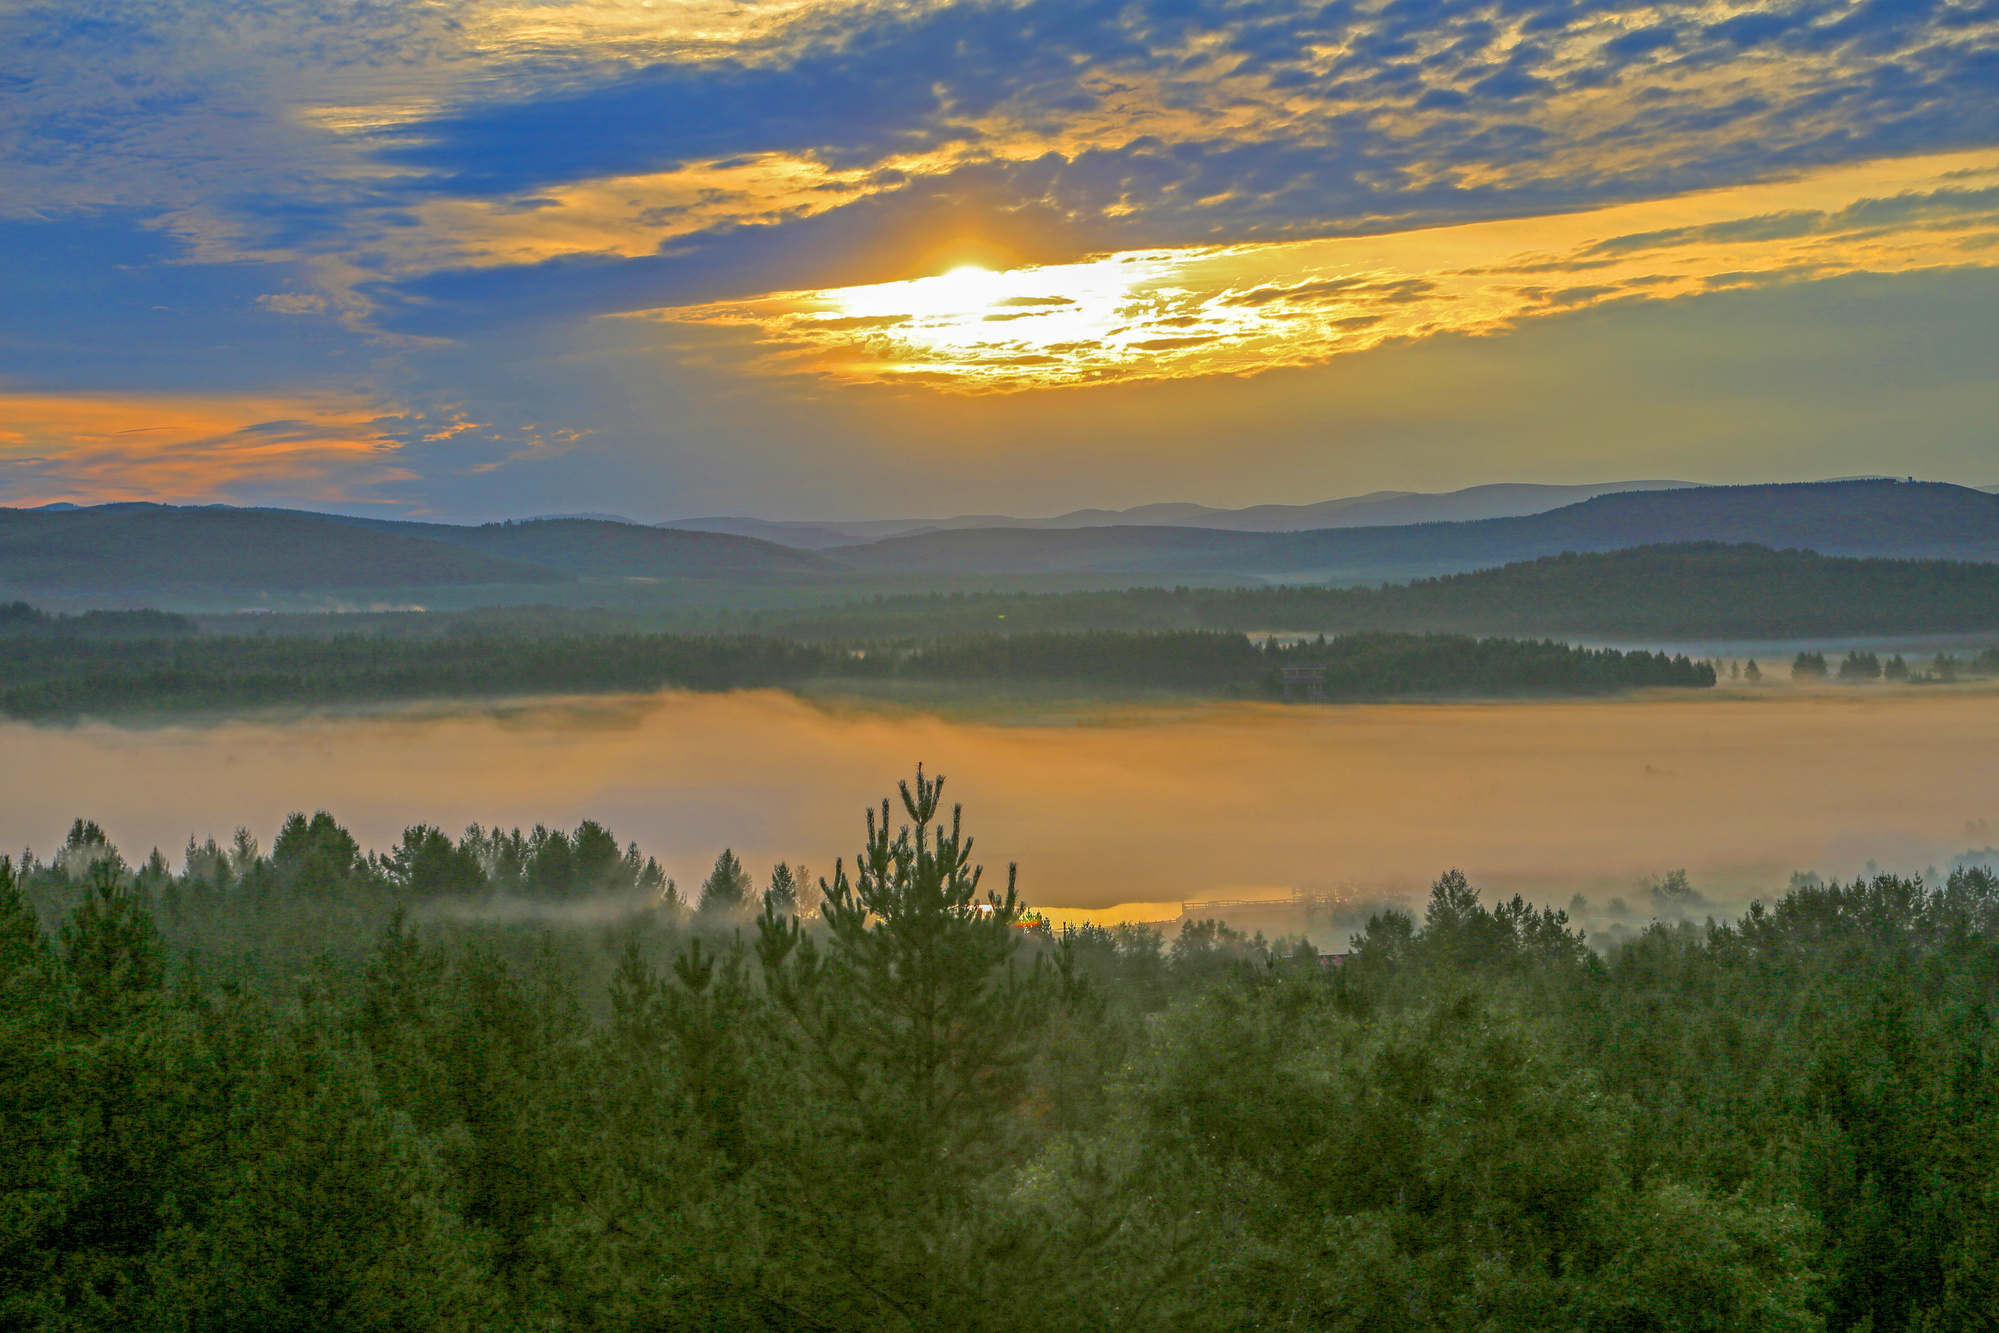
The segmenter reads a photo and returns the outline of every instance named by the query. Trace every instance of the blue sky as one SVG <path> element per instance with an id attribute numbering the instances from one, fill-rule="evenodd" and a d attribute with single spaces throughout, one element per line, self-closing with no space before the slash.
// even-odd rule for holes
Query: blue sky
<path id="1" fill-rule="evenodd" d="M 1990 484 L 1998 394 L 1999 2 L 1738 4 L 1021 2 L 239 3 L 0 4 L 0 503 L 132 498 L 284 504 L 465 519 L 591 508 L 654 518 L 718 512 L 797 517 L 1309 500 L 1369 490 L 1654 476 L 1730 482 L 1887 471 Z"/>

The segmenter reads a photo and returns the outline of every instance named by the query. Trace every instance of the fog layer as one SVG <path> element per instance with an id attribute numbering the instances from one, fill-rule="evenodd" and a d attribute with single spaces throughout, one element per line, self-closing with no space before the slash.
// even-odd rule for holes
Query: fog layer
<path id="1" fill-rule="evenodd" d="M 1040 907 L 1139 905 L 1126 914 L 1155 920 L 1178 902 L 1348 885 L 1366 897 L 1412 894 L 1453 864 L 1488 886 L 1566 904 L 1571 893 L 1628 894 L 1641 878 L 1685 866 L 1710 897 L 1733 903 L 1781 889 L 1791 870 L 1915 869 L 1991 839 L 1979 821 L 1999 820 L 1999 696 L 1982 689 L 1874 690 L 1611 701 L 1302 707 L 1243 705 L 1115 710 L 1061 723 L 1014 725 L 818 704 L 783 694 L 682 695 L 506 709 L 425 710 L 166 728 L 0 726 L 0 845 L 50 850 L 75 816 L 97 819 L 131 857 L 246 825 L 266 843 L 287 811 L 329 809 L 368 847 L 387 848 L 409 823 L 566 826 L 594 817 L 654 855 L 686 887 L 729 845 L 759 874 L 780 857 L 825 869 L 859 843 L 861 811 L 921 761 L 947 776 L 989 867 L 1018 860 L 1024 896 Z"/>

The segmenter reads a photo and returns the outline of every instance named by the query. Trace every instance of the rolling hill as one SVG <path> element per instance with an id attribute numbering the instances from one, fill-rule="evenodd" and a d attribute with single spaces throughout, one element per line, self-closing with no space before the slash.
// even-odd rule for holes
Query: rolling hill
<path id="1" fill-rule="evenodd" d="M 1826 554 L 1924 559 L 1999 560 L 1999 497 L 1953 484 L 1860 480 L 1852 481 L 1619 492 L 1538 514 L 1463 522 L 1274 533 L 1249 533 L 1177 527 L 1112 527 L 1056 531 L 1005 529 L 927 533 L 836 549 L 828 553 L 861 569 L 932 572 L 1115 572 L 1150 578 L 1180 574 L 1234 574 L 1281 582 L 1398 579 L 1451 573 L 1573 551 L 1601 551 L 1665 543 L 1709 541 L 1807 549 Z"/>
<path id="2" fill-rule="evenodd" d="M 746 535 L 806 549 L 825 549 L 935 531 L 1009 528 L 1051 530 L 1126 526 L 1211 528 L 1228 531 L 1283 532 L 1339 527 L 1400 525 L 1534 514 L 1611 492 L 1691 487 L 1695 482 L 1640 480 L 1580 485 L 1492 484 L 1443 493 L 1383 491 L 1304 505 L 1263 505 L 1240 509 L 1224 509 L 1188 503 L 1159 503 L 1121 510 L 1083 509 L 1048 518 L 1021 518 L 1004 515 L 961 515 L 949 518 L 836 521 L 782 521 L 743 517 L 692 518 L 661 523 L 660 527 Z"/>
<path id="3" fill-rule="evenodd" d="M 468 526 L 371 519 L 338 520 L 384 532 L 439 542 L 496 558 L 526 562 L 585 577 L 670 578 L 817 574 L 839 569 L 840 563 L 819 554 L 745 536 L 634 525 L 622 521 L 576 517 Z"/>
<path id="4" fill-rule="evenodd" d="M 1213 629 L 1342 634 L 1363 631 L 1457 632 L 1650 639 L 1826 637 L 1999 631 L 1999 564 L 1823 556 L 1809 551 L 1714 543 L 1689 543 L 1547 557 L 1472 572 L 1379 587 L 1137 588 L 1114 592 L 900 596 L 834 608 L 762 613 L 748 623 L 759 632 L 802 638 L 930 638 L 1000 633 Z"/>
<path id="5" fill-rule="evenodd" d="M 1623 491 L 1536 514 L 1458 522 L 1266 532 L 1187 526 L 980 528 L 907 535 L 819 552 L 743 536 L 579 517 L 467 526 L 265 509 L 189 508 L 127 503 L 67 510 L 0 510 L 0 587 L 23 592 L 142 595 L 176 589 L 263 591 L 511 586 L 500 600 L 535 599 L 534 588 L 580 580 L 690 583 L 757 589 L 879 585 L 885 576 L 948 588 L 953 580 L 1081 576 L 1142 585 L 1185 581 L 1378 583 L 1457 573 L 1556 555 L 1685 542 L 1748 543 L 1850 556 L 1999 561 L 1999 496 L 1946 484 L 1864 481 Z"/>
<path id="6" fill-rule="evenodd" d="M 543 584 L 571 580 L 567 572 L 411 536 L 365 530 L 320 515 L 276 510 L 122 505 L 49 512 L 0 509 L 0 584 L 14 589 L 71 592 L 146 592 L 170 589 L 298 590 L 492 584 Z"/>
<path id="7" fill-rule="evenodd" d="M 23 592 L 137 594 L 189 589 L 278 592 L 503 585 L 533 587 L 591 578 L 683 578 L 806 575 L 837 568 L 827 557 L 749 538 L 694 532 L 676 532 L 603 520 L 567 519 L 469 527 L 390 520 L 359 519 L 289 510 L 118 504 L 61 510 L 0 510 L 0 586 Z"/>

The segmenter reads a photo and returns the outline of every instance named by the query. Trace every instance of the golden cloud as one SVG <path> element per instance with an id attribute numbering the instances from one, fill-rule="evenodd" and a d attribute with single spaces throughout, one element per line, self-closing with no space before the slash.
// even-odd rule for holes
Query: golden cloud
<path id="1" fill-rule="evenodd" d="M 100 503 L 124 500 L 213 502 L 267 486 L 322 502 L 353 500 L 355 488 L 413 476 L 395 461 L 401 444 L 384 433 L 384 417 L 379 407 L 353 399 L 138 395 L 78 397 L 0 393 L 0 485 L 11 505 L 30 505 L 66 500 Z"/>
<path id="2" fill-rule="evenodd" d="M 928 278 L 644 312 L 638 318 L 745 329 L 753 333 L 757 369 L 851 382 L 921 383 L 970 392 L 1262 371 L 1310 363 L 1395 340 L 1505 331 L 1524 319 L 1618 302 L 1667 299 L 1723 289 L 1867 273 L 1900 273 L 1999 262 L 1999 159 L 1988 151 L 1848 166 L 1784 182 L 1726 189 L 1561 216 L 1514 219 L 1369 237 L 1115 253 L 1076 263 L 993 271 L 969 267 Z"/>

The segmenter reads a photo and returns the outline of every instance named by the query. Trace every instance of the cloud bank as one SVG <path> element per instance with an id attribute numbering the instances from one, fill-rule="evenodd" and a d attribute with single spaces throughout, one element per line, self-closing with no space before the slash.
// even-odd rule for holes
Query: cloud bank
<path id="1" fill-rule="evenodd" d="M 340 396 L 424 428 L 385 433 L 396 459 L 300 460 L 295 491 L 435 509 L 500 507 L 545 485 L 531 470 L 556 455 L 624 490 L 641 478 L 618 459 L 651 450 L 661 509 L 730 441 L 644 424 L 602 394 L 606 363 L 583 364 L 605 318 L 653 312 L 735 327 L 749 348 L 661 363 L 657 378 L 803 367 L 822 382 L 1024 388 L 1248 373 L 1440 331 L 1499 330 L 1541 312 L 1725 286 L 1987 264 L 1978 180 L 1942 178 L 1999 142 L 1999 7 L 1990 0 L 1590 3 L 1470 0 L 779 0 L 247 1 L 76 0 L 0 10 L 0 261 L 22 276 L 0 300 L 0 387 L 22 394 Z M 996 299 L 1067 297 L 1077 308 L 1008 306 L 952 326 L 831 323 L 894 318 L 880 290 L 968 265 L 1020 277 Z M 480 370 L 532 344 L 542 355 L 501 387 Z M 236 474 L 219 462 L 210 490 L 232 494 Z M 1443 236 L 1469 236 L 1472 256 L 1438 250 Z M 1733 197 L 1731 216 L 1700 214 L 1707 201 Z M 99 485 L 85 470 L 47 484 Z"/>

